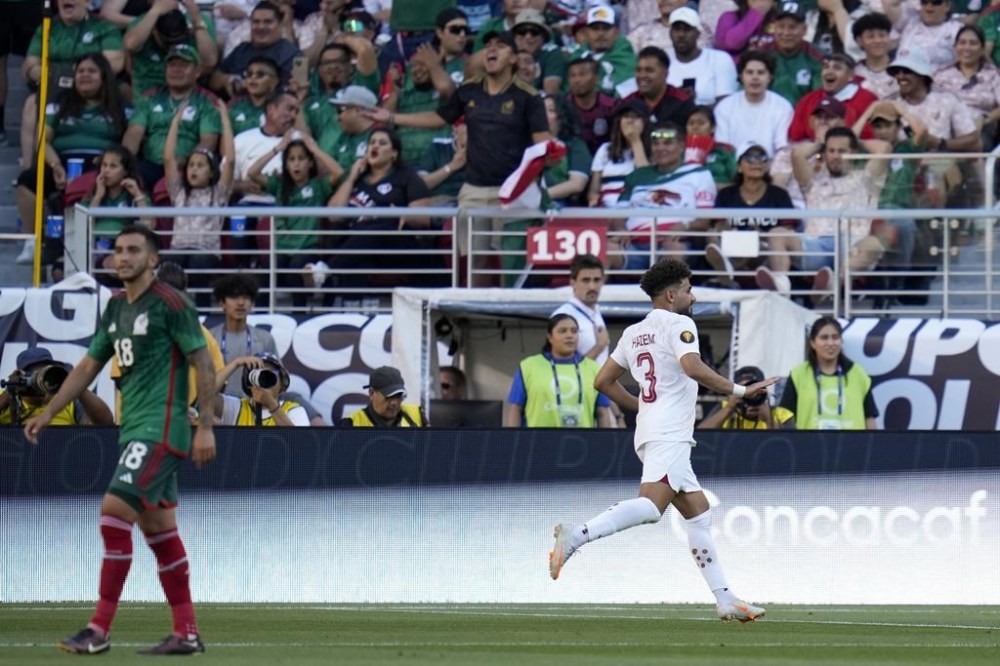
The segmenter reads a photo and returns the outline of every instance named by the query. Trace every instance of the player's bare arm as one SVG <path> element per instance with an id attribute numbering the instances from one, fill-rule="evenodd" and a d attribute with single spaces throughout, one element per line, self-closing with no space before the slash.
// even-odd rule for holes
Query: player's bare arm
<path id="1" fill-rule="evenodd" d="M 718 393 L 726 395 L 735 395 L 734 391 L 738 390 L 735 383 L 722 376 L 704 363 L 699 355 L 695 353 L 688 353 L 680 358 L 680 364 L 685 374 L 703 386 Z M 779 377 L 775 376 L 747 386 L 743 396 L 752 398 L 765 392 L 768 387 L 778 381 Z"/>
<path id="2" fill-rule="evenodd" d="M 105 402 L 94 393 L 89 390 L 83 390 L 80 395 L 80 402 L 82 406 L 88 422 L 92 425 L 99 426 L 109 426 L 114 425 L 114 416 L 111 410 Z"/>
<path id="3" fill-rule="evenodd" d="M 213 431 L 215 408 L 214 404 L 217 396 L 215 370 L 207 348 L 203 347 L 188 355 L 188 362 L 195 368 L 198 393 L 198 400 L 199 416 L 192 444 L 192 458 L 196 466 L 200 467 L 213 461 L 216 456 L 215 436 Z"/>
<path id="4" fill-rule="evenodd" d="M 25 423 L 24 433 L 27 440 L 33 444 L 37 444 L 39 434 L 51 421 L 56 414 L 79 396 L 95 379 L 102 366 L 89 355 L 85 355 L 69 374 L 60 389 L 46 407 L 41 414 Z"/>
<path id="5" fill-rule="evenodd" d="M 609 358 L 605 362 L 594 381 L 594 388 L 608 397 L 623 409 L 631 410 L 633 412 L 638 412 L 638 399 L 626 390 L 618 379 L 627 371 L 616 363 L 613 359 Z"/>

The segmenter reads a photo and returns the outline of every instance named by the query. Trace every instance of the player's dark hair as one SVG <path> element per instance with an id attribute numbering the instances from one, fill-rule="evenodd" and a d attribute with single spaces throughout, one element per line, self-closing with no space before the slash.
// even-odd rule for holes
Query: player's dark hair
<path id="1" fill-rule="evenodd" d="M 582 270 L 593 269 L 599 269 L 603 274 L 605 271 L 605 266 L 598 257 L 592 254 L 578 254 L 572 260 L 570 264 L 570 275 L 572 279 L 576 279 Z"/>
<path id="2" fill-rule="evenodd" d="M 183 267 L 175 262 L 169 261 L 164 261 L 158 267 L 156 273 L 156 277 L 161 281 L 177 290 L 182 292 L 186 291 L 188 282 L 186 273 Z"/>
<path id="3" fill-rule="evenodd" d="M 546 340 L 542 349 L 543 352 L 551 352 L 552 346 L 548 339 L 548 337 L 561 322 L 568 319 L 577 325 L 579 331 L 579 324 L 573 316 L 565 313 L 558 313 L 549 318 L 546 329 Z"/>
<path id="4" fill-rule="evenodd" d="M 669 69 L 670 63 L 670 59 L 667 53 L 661 48 L 654 46 L 647 46 L 640 50 L 637 56 L 637 61 L 646 58 L 652 58 L 657 60 L 665 68 Z"/>
<path id="5" fill-rule="evenodd" d="M 244 296 L 249 298 L 255 302 L 258 294 L 259 288 L 257 282 L 252 276 L 244 274 L 229 274 L 220 278 L 213 283 L 213 296 L 216 301 L 220 303 L 227 298 L 232 298 Z"/>
<path id="6" fill-rule="evenodd" d="M 158 254 L 160 250 L 160 245 L 159 236 L 153 231 L 144 225 L 136 224 L 129 224 L 122 229 L 116 236 L 116 240 L 125 235 L 137 234 L 143 236 L 148 249 L 153 253 Z"/>
<path id="7" fill-rule="evenodd" d="M 656 298 L 666 290 L 679 284 L 692 276 L 690 268 L 682 261 L 675 259 L 662 259 L 646 271 L 640 282 L 641 289 L 652 299 Z"/>

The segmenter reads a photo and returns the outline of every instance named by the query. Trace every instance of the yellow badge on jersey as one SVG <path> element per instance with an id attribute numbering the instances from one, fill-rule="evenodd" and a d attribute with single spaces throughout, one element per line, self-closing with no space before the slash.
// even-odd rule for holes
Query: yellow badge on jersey
<path id="1" fill-rule="evenodd" d="M 680 338 L 682 342 L 687 343 L 692 343 L 695 339 L 695 335 L 690 331 L 685 330 L 680 334 Z"/>
<path id="2" fill-rule="evenodd" d="M 500 110 L 502 115 L 509 115 L 513 114 L 515 106 L 513 100 L 508 100 L 503 102 Z"/>

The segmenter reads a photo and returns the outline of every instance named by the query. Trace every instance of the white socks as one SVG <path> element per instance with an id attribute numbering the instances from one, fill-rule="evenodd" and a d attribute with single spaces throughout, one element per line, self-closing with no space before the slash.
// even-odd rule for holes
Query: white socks
<path id="1" fill-rule="evenodd" d="M 654 523 L 660 520 L 661 515 L 655 504 L 649 499 L 645 497 L 639 497 L 633 499 L 622 501 L 613 505 L 599 515 L 574 529 L 571 539 L 571 544 L 574 549 L 578 548 L 584 544 L 641 524 Z"/>
<path id="2" fill-rule="evenodd" d="M 718 602 L 728 602 L 736 599 L 735 595 L 729 591 L 724 572 L 719 562 L 715 545 L 711 533 L 711 509 L 691 519 L 685 521 L 688 534 L 689 549 L 695 562 L 709 587 L 715 595 Z"/>

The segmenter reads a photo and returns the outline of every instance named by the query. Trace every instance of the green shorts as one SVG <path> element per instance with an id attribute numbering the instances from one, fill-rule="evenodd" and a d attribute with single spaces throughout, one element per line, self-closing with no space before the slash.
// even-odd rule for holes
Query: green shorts
<path id="1" fill-rule="evenodd" d="M 165 444 L 135 440 L 120 446 L 120 456 L 113 476 L 108 488 L 108 493 L 120 497 L 138 511 L 160 508 L 174 508 L 178 502 L 178 491 L 177 474 L 182 458 L 173 453 Z"/>

